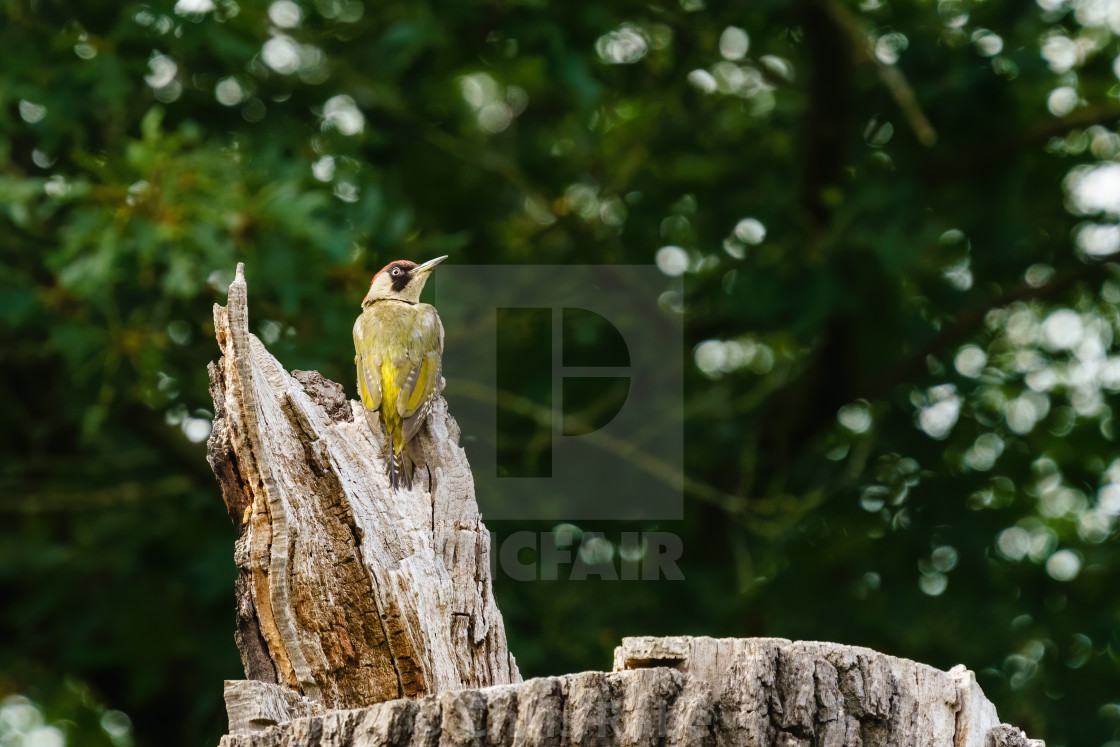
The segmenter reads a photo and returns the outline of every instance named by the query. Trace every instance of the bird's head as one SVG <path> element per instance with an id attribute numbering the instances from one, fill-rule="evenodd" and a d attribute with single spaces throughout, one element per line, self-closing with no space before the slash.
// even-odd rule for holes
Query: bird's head
<path id="1" fill-rule="evenodd" d="M 390 299 L 413 303 L 418 302 L 427 279 L 434 267 L 447 258 L 446 255 L 428 261 L 419 265 L 409 260 L 396 260 L 383 267 L 372 279 L 369 291 L 363 301 L 363 308 L 378 300 Z"/>

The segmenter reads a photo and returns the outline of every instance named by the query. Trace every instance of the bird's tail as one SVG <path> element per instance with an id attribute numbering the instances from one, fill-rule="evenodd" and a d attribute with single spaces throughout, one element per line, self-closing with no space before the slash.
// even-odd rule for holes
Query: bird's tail
<path id="1" fill-rule="evenodd" d="M 378 415 L 377 411 L 365 410 L 367 423 L 372 431 L 381 437 L 384 449 L 383 453 L 387 463 L 387 470 L 392 490 L 402 489 L 410 489 L 412 485 L 412 476 L 414 469 L 414 464 L 408 453 L 408 444 L 403 444 L 399 453 L 394 447 L 393 439 L 388 429 L 383 426 Z"/>
<path id="2" fill-rule="evenodd" d="M 395 490 L 400 489 L 411 489 L 414 464 L 408 454 L 407 445 L 398 452 L 393 449 L 389 449 L 389 474 L 391 487 Z"/>

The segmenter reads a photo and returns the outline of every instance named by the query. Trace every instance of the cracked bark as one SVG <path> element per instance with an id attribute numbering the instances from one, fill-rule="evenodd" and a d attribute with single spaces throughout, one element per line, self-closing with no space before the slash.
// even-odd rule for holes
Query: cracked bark
<path id="1" fill-rule="evenodd" d="M 287 372 L 248 329 L 247 289 L 240 264 L 225 307 L 214 306 L 215 333 L 224 356 L 209 368 L 216 416 L 208 456 L 237 532 L 236 637 L 248 679 L 278 686 L 267 699 L 251 702 L 258 689 L 245 684 L 229 686 L 232 710 L 261 725 L 279 715 L 363 706 L 402 697 L 413 698 L 448 690 L 518 682 L 521 678 L 505 641 L 504 625 L 491 590 L 488 534 L 475 504 L 473 482 L 455 423 L 439 397 L 418 440 L 421 476 L 413 490 L 392 494 L 377 439 L 372 436 L 358 403 L 349 401 L 342 387 L 313 372 Z"/>
<path id="2" fill-rule="evenodd" d="M 221 747 L 525 746 L 750 745 L 754 747 L 1040 747 L 1017 729 L 1002 724 L 971 673 L 961 666 L 947 672 L 862 648 L 776 639 L 628 638 L 616 649 L 613 673 L 591 672 L 521 682 L 492 592 L 489 538 L 475 503 L 472 478 L 455 423 L 440 397 L 419 438 L 418 469 L 425 472 L 412 491 L 390 493 L 385 466 L 357 402 L 348 401 L 341 386 L 313 372 L 287 372 L 249 331 L 245 280 L 240 265 L 225 307 L 215 306 L 215 331 L 224 357 L 209 368 L 216 416 L 208 457 L 237 530 L 236 637 L 248 679 L 225 683 L 230 730 Z"/>
<path id="3" fill-rule="evenodd" d="M 615 673 L 591 672 L 530 680 L 521 684 L 441 693 L 417 701 L 397 700 L 367 708 L 318 714 L 290 721 L 255 733 L 238 733 L 224 737 L 220 747 L 429 747 L 533 745 L 599 747 L 743 745 L 759 747 L 1043 747 L 1017 729 L 1001 723 L 970 672 L 959 666 L 948 672 L 862 648 L 778 639 L 675 638 L 626 638 L 615 653 Z"/>

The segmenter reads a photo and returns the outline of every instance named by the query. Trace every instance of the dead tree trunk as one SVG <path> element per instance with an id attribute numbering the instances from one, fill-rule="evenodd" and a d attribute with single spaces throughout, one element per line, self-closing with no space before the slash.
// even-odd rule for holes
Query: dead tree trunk
<path id="1" fill-rule="evenodd" d="M 971 673 L 961 666 L 947 672 L 861 648 L 775 639 L 627 638 L 615 652 L 614 673 L 590 672 L 521 682 L 490 587 L 489 539 L 475 503 L 472 475 L 444 400 L 436 402 L 421 436 L 415 488 L 392 494 L 377 439 L 341 387 L 313 372 L 287 373 L 248 329 L 245 280 L 240 264 L 225 307 L 215 306 L 215 331 L 224 356 L 209 368 L 216 415 L 209 457 L 237 532 L 237 640 L 248 679 L 225 683 L 230 730 L 221 747 L 334 747 L 562 745 L 750 745 L 756 747 L 1038 747 L 1018 730 L 1001 724 Z"/>
<path id="2" fill-rule="evenodd" d="M 249 330 L 244 271 L 240 264 L 225 307 L 214 306 L 215 332 L 224 356 L 209 368 L 216 416 L 208 456 L 237 532 L 237 639 L 247 678 L 284 687 L 265 708 L 352 708 L 403 697 L 412 698 L 449 690 L 520 682 L 516 664 L 508 652 L 502 618 L 492 595 L 488 534 L 477 510 L 472 477 L 455 423 L 439 397 L 420 436 L 416 487 L 392 494 L 378 443 L 356 403 L 348 400 L 342 387 L 313 372 L 288 373 Z"/>

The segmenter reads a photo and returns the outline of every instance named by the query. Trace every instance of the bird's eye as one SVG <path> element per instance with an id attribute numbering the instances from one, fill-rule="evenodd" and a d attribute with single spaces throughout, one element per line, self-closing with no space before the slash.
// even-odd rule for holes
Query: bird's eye
<path id="1" fill-rule="evenodd" d="M 398 266 L 391 271 L 392 276 L 400 276 L 402 273 L 402 271 Z"/>

